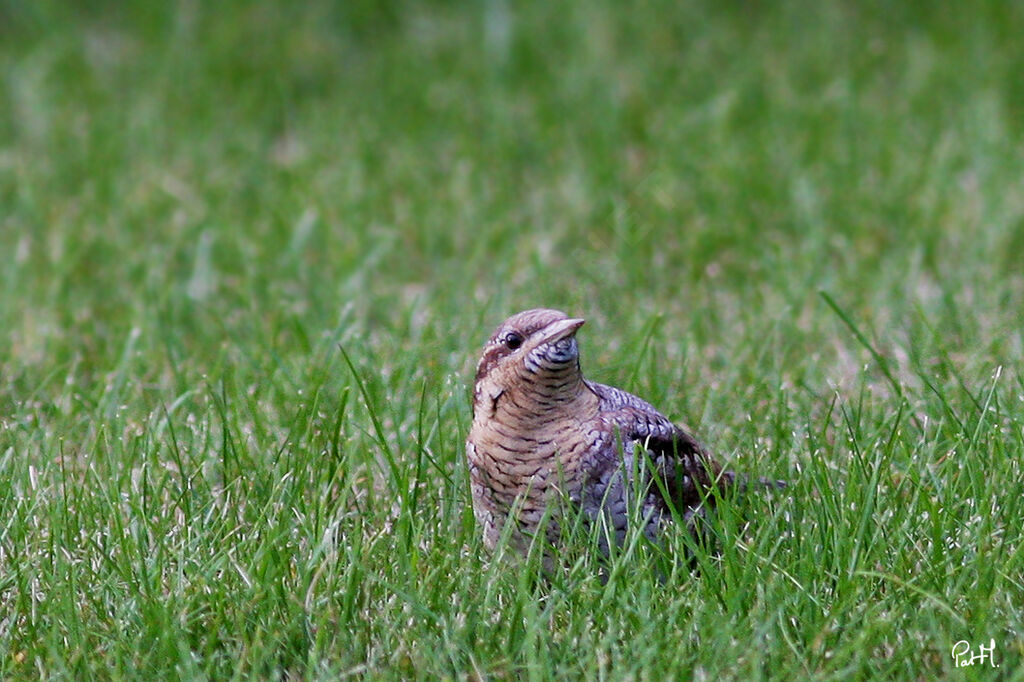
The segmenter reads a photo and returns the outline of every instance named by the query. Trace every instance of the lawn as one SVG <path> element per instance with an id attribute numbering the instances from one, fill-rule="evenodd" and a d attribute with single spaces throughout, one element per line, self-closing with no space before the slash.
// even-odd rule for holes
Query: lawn
<path id="1" fill-rule="evenodd" d="M 0 2 L 0 679 L 448 678 L 453 679 L 1024 679 L 1024 49 L 1024 6 L 1010 1 L 968 3 L 449 1 Z M 689 540 L 672 534 L 661 554 L 637 544 L 600 567 L 580 537 L 556 573 L 540 577 L 536 561 L 485 552 L 472 514 L 463 452 L 476 354 L 494 327 L 512 312 L 542 305 L 588 318 L 579 336 L 585 374 L 636 393 L 694 429 L 735 471 L 789 480 L 785 493 L 730 500 L 713 522 L 719 551 L 697 548 L 697 574 L 681 560 Z M 959 669 L 952 649 L 962 640 L 974 651 L 994 643 L 992 656 Z"/>

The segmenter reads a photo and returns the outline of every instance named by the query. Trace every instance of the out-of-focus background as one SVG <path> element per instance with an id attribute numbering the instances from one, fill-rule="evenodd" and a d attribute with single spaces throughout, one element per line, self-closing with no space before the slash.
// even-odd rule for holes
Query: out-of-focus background
<path id="1" fill-rule="evenodd" d="M 0 8 L 0 668 L 3 678 L 86 674 L 370 676 L 728 675 L 928 677 L 953 671 L 952 643 L 995 638 L 1003 675 L 1022 659 L 1020 470 L 1024 284 L 1024 5 L 1012 2 L 401 2 L 3 2 Z M 664 582 L 649 570 L 615 590 L 595 582 L 552 595 L 482 554 L 468 506 L 461 449 L 470 414 L 468 385 L 480 343 L 507 314 L 538 305 L 589 318 L 580 336 L 587 375 L 635 391 L 696 428 L 736 468 L 796 480 L 794 509 L 699 579 Z"/>

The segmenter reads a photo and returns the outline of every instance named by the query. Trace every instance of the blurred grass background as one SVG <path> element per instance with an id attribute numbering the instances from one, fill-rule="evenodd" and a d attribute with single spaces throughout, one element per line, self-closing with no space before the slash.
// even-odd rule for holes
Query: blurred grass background
<path id="1" fill-rule="evenodd" d="M 920 622 L 914 590 L 883 602 L 926 635 L 856 637 L 830 628 L 828 607 L 788 638 L 771 601 L 763 621 L 739 607 L 708 616 L 707 630 L 743 620 L 762 653 L 696 643 L 647 674 L 929 676 L 952 671 L 948 648 L 960 638 L 997 636 L 1009 672 L 1021 659 L 1020 496 L 1024 218 L 1024 7 L 1019 3 L 483 2 L 4 2 L 0 12 L 0 552 L 0 675 L 17 676 L 297 674 L 516 676 L 641 674 L 597 647 L 563 670 L 555 653 L 586 631 L 578 594 L 540 606 L 480 553 L 466 502 L 461 446 L 469 420 L 468 387 L 478 347 L 498 322 L 516 310 L 544 304 L 590 319 L 580 338 L 588 376 L 633 390 L 692 425 L 738 468 L 792 479 L 813 468 L 838 489 L 848 484 L 859 430 L 878 438 L 897 476 L 935 484 L 966 466 L 956 454 L 984 452 L 965 500 L 1005 500 L 988 521 L 999 543 L 990 581 L 959 582 L 964 560 L 932 555 L 956 579 L 919 588 L 965 618 Z M 446 627 L 406 630 L 408 613 L 383 607 L 397 594 L 417 605 L 438 587 L 469 598 L 489 565 L 486 607 L 514 603 L 516 628 L 481 634 L 451 614 L 433 613 Z M 903 514 L 902 551 L 914 545 L 910 519 L 950 508 L 948 498 L 921 493 Z M 310 550 L 330 528 L 360 539 L 346 563 Z M 797 578 L 816 577 L 809 540 L 786 555 Z M 672 617 L 695 629 L 708 579 Z M 380 535 L 398 516 L 404 532 L 402 559 Z M 664 622 L 655 579 L 630 597 L 654 591 L 645 623 Z M 849 610 L 873 592 L 853 581 Z M 412 569 L 419 562 L 435 566 L 432 585 Z M 392 569 L 389 585 L 355 586 Z M 566 607 L 569 627 L 542 609 Z M 651 653 L 678 640 L 647 638 Z M 884 569 L 862 556 L 856 570 Z M 435 654 L 408 652 L 432 640 Z"/>

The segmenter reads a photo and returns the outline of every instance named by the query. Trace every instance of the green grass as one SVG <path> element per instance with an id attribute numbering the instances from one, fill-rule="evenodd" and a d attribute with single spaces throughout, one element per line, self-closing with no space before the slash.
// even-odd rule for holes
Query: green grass
<path id="1" fill-rule="evenodd" d="M 0 0 L 0 569 L 0 678 L 445 678 L 1024 679 L 1024 267 L 1024 11 L 1019 3 L 487 2 L 21 3 Z M 677 562 L 627 552 L 614 559 L 605 585 L 584 546 L 566 549 L 567 565 L 550 580 L 536 580 L 536 564 L 484 552 L 472 517 L 462 450 L 470 418 L 469 384 L 480 343 L 508 313 L 543 304 L 589 318 L 579 337 L 588 376 L 632 390 L 693 427 L 735 470 L 790 480 L 788 493 L 726 504 L 716 523 L 721 555 L 698 551 L 699 578 Z M 992 640 L 1000 667 L 953 668 L 952 645 Z M 672 536 L 667 549 L 681 557 L 686 538 Z"/>

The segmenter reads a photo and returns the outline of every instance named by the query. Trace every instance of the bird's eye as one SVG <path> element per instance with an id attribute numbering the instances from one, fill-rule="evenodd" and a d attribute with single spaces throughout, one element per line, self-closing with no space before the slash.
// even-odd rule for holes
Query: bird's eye
<path id="1" fill-rule="evenodd" d="M 523 344 L 523 338 L 518 332 L 509 332 L 504 339 L 504 343 L 507 348 L 511 350 L 516 350 Z"/>

